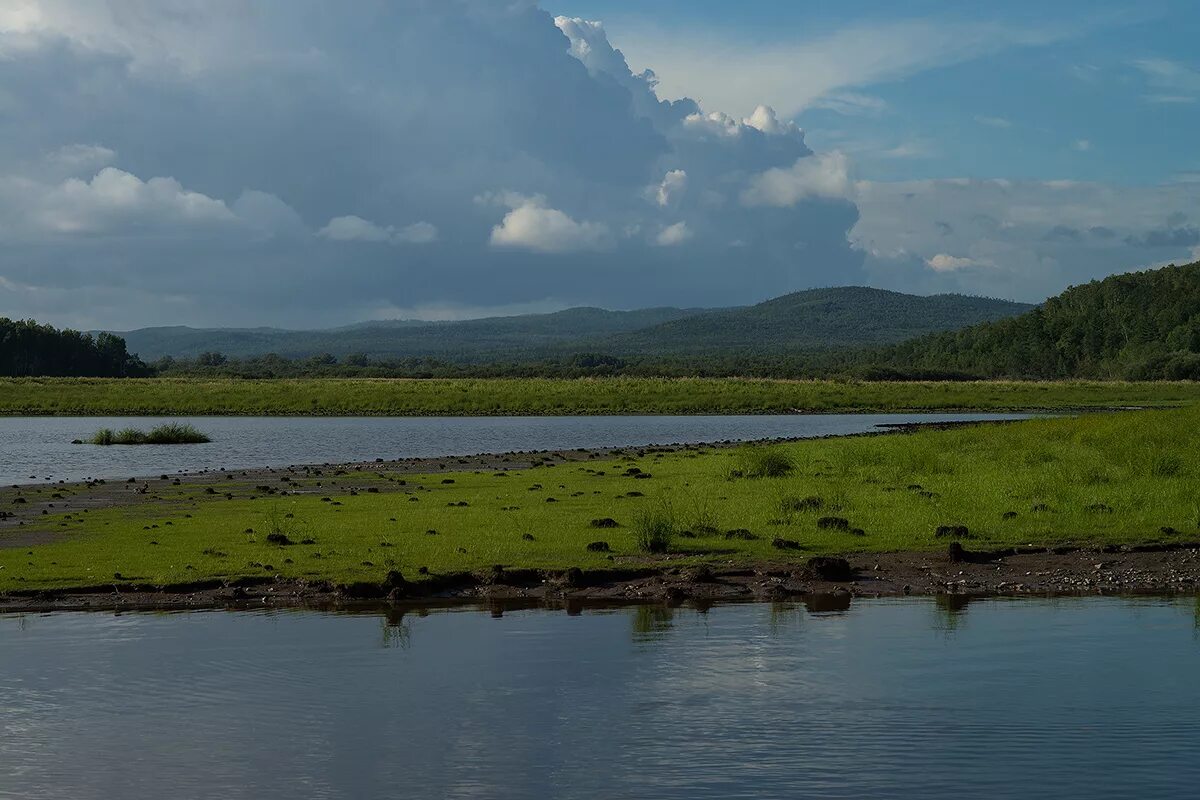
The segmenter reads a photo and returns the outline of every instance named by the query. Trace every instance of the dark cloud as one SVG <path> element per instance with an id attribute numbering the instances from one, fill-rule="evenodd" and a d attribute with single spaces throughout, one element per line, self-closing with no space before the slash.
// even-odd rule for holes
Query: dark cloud
<path id="1" fill-rule="evenodd" d="M 111 15 L 82 0 L 45 0 L 46 28 L 25 35 L 0 63 L 0 229 L 15 238 L 0 266 L 0 314 L 33 315 L 73 324 L 120 327 L 154 323 L 319 325 L 340 323 L 435 304 L 485 308 L 533 302 L 640 306 L 656 304 L 728 305 L 814 285 L 860 282 L 861 257 L 845 241 L 858 211 L 848 199 L 809 193 L 793 204 L 749 208 L 738 199 L 755 175 L 811 156 L 801 131 L 765 110 L 739 121 L 684 100 L 666 103 L 655 96 L 653 74 L 633 75 L 598 27 L 580 30 L 530 4 L 502 0 L 369 0 L 344 6 L 311 0 L 265 2 L 254 6 L 181 0 L 160 5 L 113 0 Z"/>
<path id="2" fill-rule="evenodd" d="M 1133 235 L 1126 237 L 1126 242 L 1133 246 L 1155 248 L 1171 248 L 1192 247 L 1200 244 L 1200 229 L 1193 226 L 1185 226 L 1173 228 L 1165 228 L 1148 231 L 1139 235 Z"/>

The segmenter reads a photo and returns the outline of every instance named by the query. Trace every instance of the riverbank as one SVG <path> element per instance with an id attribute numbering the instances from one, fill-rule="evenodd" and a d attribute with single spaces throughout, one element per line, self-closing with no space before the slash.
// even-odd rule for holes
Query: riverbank
<path id="1" fill-rule="evenodd" d="M 1087 381 L 1041 382 L 991 381 L 959 382 L 848 382 L 713 378 L 652 379 L 646 378 L 549 379 L 112 379 L 28 378 L 0 380 L 0 415 L 163 416 L 243 415 L 252 416 L 419 416 L 655 414 L 757 414 L 809 412 L 1050 411 L 1177 406 L 1200 401 L 1200 382 L 1143 383 Z"/>
<path id="2" fill-rule="evenodd" d="M 381 582 L 337 585 L 324 581 L 253 578 L 168 585 L 119 584 L 51 590 L 25 590 L 0 593 L 0 613 L 95 610 L 168 610 L 286 608 L 335 609 L 469 605 L 564 607 L 642 603 L 710 605 L 737 602 L 799 602 L 817 611 L 845 610 L 854 599 L 908 596 L 937 596 L 959 604 L 986 597 L 1119 595 L 1200 595 L 1200 541 L 1180 545 L 1100 548 L 1028 548 L 990 552 L 849 554 L 847 558 L 825 557 L 814 565 L 774 562 L 727 567 L 703 565 L 671 566 L 669 559 L 618 569 L 592 571 L 492 570 L 437 575 L 416 583 L 394 577 Z"/>
<path id="3" fill-rule="evenodd" d="M 150 479 L 16 487 L 0 491 L 0 593 L 33 593 L 92 587 L 119 594 L 140 586 L 228 586 L 327 587 L 334 593 L 381 585 L 434 595 L 445 576 L 492 574 L 523 575 L 525 590 L 559 575 L 633 574 L 639 580 L 676 568 L 734 571 L 783 564 L 802 570 L 813 557 L 842 556 L 855 561 L 945 555 L 953 541 L 973 553 L 1043 548 L 1088 553 L 1131 546 L 1183 553 L 1200 537 L 1200 405 L 1183 409 L 1095 415 L 748 446 L 695 445 L 492 455 L 160 476 Z M 1129 588 L 1164 591 L 1173 585 L 1170 571 L 1153 570 Z M 658 547 L 646 541 L 647 525 L 668 534 Z M 905 572 L 892 583 L 922 591 Z"/>

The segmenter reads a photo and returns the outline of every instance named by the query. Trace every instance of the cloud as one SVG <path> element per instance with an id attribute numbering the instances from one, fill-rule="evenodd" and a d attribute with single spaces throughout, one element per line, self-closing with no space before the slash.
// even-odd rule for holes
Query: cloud
<path id="1" fill-rule="evenodd" d="M 769 106 L 759 104 L 748 118 L 742 120 L 742 124 L 769 135 L 789 135 L 802 134 L 801 128 L 793 122 L 779 120 L 774 109 Z"/>
<path id="2" fill-rule="evenodd" d="M 177 179 L 169 177 L 154 177 L 144 181 L 131 173 L 112 167 L 105 167 L 89 179 L 69 178 L 59 183 L 47 184 L 31 178 L 12 176 L 0 177 L 0 204 L 3 208 L 0 225 L 16 236 L 43 236 L 47 234 L 74 236 L 129 232 L 137 229 L 205 226 L 236 223 L 236 215 L 220 200 L 184 188 Z"/>
<path id="3" fill-rule="evenodd" d="M 1200 206 L 1200 185 L 1183 183 L 1136 187 L 1077 181 L 1030 181 L 945 179 L 889 182 L 859 181 L 854 194 L 860 217 L 850 234 L 852 244 L 866 254 L 866 269 L 873 285 L 910 291 L 960 291 L 1036 302 L 1069 286 L 1111 274 L 1171 260 L 1183 263 L 1190 259 L 1190 248 L 1200 243 L 1200 233 L 1179 212 Z M 975 269 L 955 259 L 966 259 L 985 269 Z"/>
<path id="4" fill-rule="evenodd" d="M 963 257 L 956 257 L 948 254 L 940 253 L 928 259 L 925 262 L 928 268 L 936 272 L 952 272 L 986 265 L 984 263 L 971 258 Z"/>
<path id="5" fill-rule="evenodd" d="M 607 226 L 601 223 L 576 221 L 562 211 L 544 206 L 540 198 L 526 198 L 504 215 L 502 222 L 491 230 L 490 242 L 493 247 L 519 248 L 547 254 L 559 254 L 585 250 L 603 249 L 609 242 L 609 232 Z"/>
<path id="6" fill-rule="evenodd" d="M 878 116 L 889 108 L 888 102 L 879 97 L 858 92 L 839 92 L 826 95 L 814 101 L 810 107 L 828 110 L 846 116 Z"/>
<path id="7" fill-rule="evenodd" d="M 687 174 L 685 170 L 677 169 L 668 171 L 661 182 L 657 186 L 652 188 L 652 194 L 656 203 L 660 206 L 666 207 L 677 201 L 686 190 L 687 184 Z"/>
<path id="8" fill-rule="evenodd" d="M 655 238 L 655 243 L 659 246 L 665 247 L 679 245 L 691 239 L 693 235 L 686 223 L 681 221 L 664 227 Z"/>
<path id="9" fill-rule="evenodd" d="M 826 164 L 805 145 L 804 132 L 752 85 L 735 108 L 663 96 L 654 72 L 632 69 L 598 22 L 552 16 L 526 0 L 414 0 L 356 5 L 354 14 L 332 14 L 327 0 L 262 0 L 250 6 L 230 0 L 16 0 L 0 4 L 0 104 L 0 231 L 6 246 L 4 279 L 31 290 L 0 297 L 0 312 L 118 330 L 147 324 L 338 325 L 385 308 L 518 308 L 534 299 L 613 307 L 747 303 L 808 286 L 861 281 L 863 256 L 846 239 L 858 216 L 853 205 L 815 184 L 790 190 L 807 196 L 792 205 L 741 205 L 742 193 L 773 169 L 820 174 L 797 163 Z M 684 260 L 676 244 L 701 231 L 713 243 L 737 242 L 744 268 L 730 271 L 726 247 L 692 248 Z M 872 100 L 847 95 L 843 102 L 871 106 Z"/>
<path id="10" fill-rule="evenodd" d="M 422 221 L 397 229 L 393 226 L 381 226 L 354 215 L 347 215 L 333 218 L 317 232 L 318 236 L 332 241 L 347 242 L 384 242 L 394 244 L 428 244 L 436 241 L 438 234 L 437 228 L 433 224 Z"/>
<path id="11" fill-rule="evenodd" d="M 1140 71 L 1148 84 L 1156 90 L 1145 94 L 1145 99 L 1153 103 L 1168 104 L 1194 103 L 1200 95 L 1200 72 L 1180 62 L 1161 58 L 1148 58 L 1133 61 L 1133 65 Z"/>
<path id="12" fill-rule="evenodd" d="M 799 159 L 789 168 L 774 168 L 752 177 L 747 188 L 741 193 L 741 202 L 747 206 L 771 206 L 780 207 L 793 206 L 803 200 L 816 197 L 849 199 L 853 193 L 853 183 L 850 177 L 848 159 L 837 151 L 824 155 Z"/>
<path id="13" fill-rule="evenodd" d="M 734 113 L 748 113 L 759 103 L 770 104 L 786 119 L 820 104 L 838 104 L 836 98 L 857 97 L 850 90 L 882 82 L 898 80 L 923 71 L 985 57 L 1013 47 L 1048 44 L 1083 33 L 1087 27 L 1074 22 L 1047 22 L 1024 28 L 988 21 L 964 22 L 912 19 L 849 26 L 822 36 L 786 41 L 740 40 L 726 31 L 695 30 L 678 25 L 629 31 L 623 37 L 623 50 L 637 63 L 653 64 L 658 77 L 660 93 L 669 97 L 691 96 L 702 104 Z"/>
<path id="14" fill-rule="evenodd" d="M 1078 139 L 1072 143 L 1071 148 L 1077 152 L 1089 152 L 1092 148 L 1092 144 L 1090 140 L 1086 139 Z"/>

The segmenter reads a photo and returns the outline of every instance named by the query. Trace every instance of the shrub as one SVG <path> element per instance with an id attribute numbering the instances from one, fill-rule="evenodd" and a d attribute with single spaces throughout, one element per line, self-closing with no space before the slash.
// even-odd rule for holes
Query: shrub
<path id="1" fill-rule="evenodd" d="M 636 546 L 643 552 L 659 554 L 668 552 L 677 531 L 677 526 L 675 518 L 669 506 L 664 505 L 659 508 L 645 511 L 638 514 L 634 523 L 634 531 Z"/>

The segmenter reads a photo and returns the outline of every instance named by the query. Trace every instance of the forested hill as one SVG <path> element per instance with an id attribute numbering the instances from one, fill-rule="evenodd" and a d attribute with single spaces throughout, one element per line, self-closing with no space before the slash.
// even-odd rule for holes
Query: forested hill
<path id="1" fill-rule="evenodd" d="M 622 355 L 689 355 L 709 353 L 750 352 L 760 354 L 868 346 L 892 343 L 936 331 L 950 330 L 1019 314 L 1033 306 L 1004 300 L 958 295 L 919 296 L 865 287 L 839 287 L 796 292 L 748 307 L 717 311 L 667 322 L 646 329 L 615 336 L 605 343 L 605 350 Z"/>
<path id="2" fill-rule="evenodd" d="M 1069 289 L 1026 314 L 947 333 L 926 336 L 889 348 L 883 354 L 866 359 L 898 374 L 956 373 L 984 377 L 1019 377 L 1042 378 L 1103 377 L 1138 379 L 1200 379 L 1200 262 L 1191 264 L 1117 275 Z"/>
<path id="3" fill-rule="evenodd" d="M 71 330 L 59 330 L 47 325 L 41 325 L 31 320 L 16 321 L 0 317 L 0 376 L 11 377 L 36 376 L 131 377 L 145 376 L 149 371 L 145 364 L 127 352 L 124 339 L 104 332 L 96 336 Z"/>
<path id="4" fill-rule="evenodd" d="M 574 308 L 554 313 L 449 322 L 375 322 L 328 330 L 150 328 L 123 333 L 132 349 L 146 359 L 190 359 L 215 352 L 234 359 L 273 353 L 288 359 L 306 359 L 327 354 L 341 361 L 349 356 L 372 363 L 405 359 L 436 359 L 457 364 L 518 363 L 570 359 L 579 352 L 622 358 L 665 358 L 711 356 L 725 358 L 889 344 L 934 331 L 947 330 L 1021 313 L 1032 306 L 1007 301 L 957 295 L 917 296 L 860 287 L 844 287 L 797 292 L 752 306 L 717 310 L 658 308 L 629 311 L 609 311 L 596 308 Z"/>
<path id="5" fill-rule="evenodd" d="M 339 357 L 357 353 L 373 361 L 412 358 L 432 358 L 466 362 L 537 359 L 557 355 L 587 341 L 703 312 L 699 309 L 656 308 L 627 311 L 610 311 L 598 308 L 580 307 L 550 313 L 456 321 L 434 322 L 400 320 L 371 322 L 327 330 L 288 330 L 269 328 L 237 329 L 174 327 L 146 328 L 123 333 L 131 349 L 150 360 L 168 356 L 178 359 L 191 359 L 205 352 L 238 358 L 274 353 L 285 358 L 300 359 L 327 353 Z"/>

